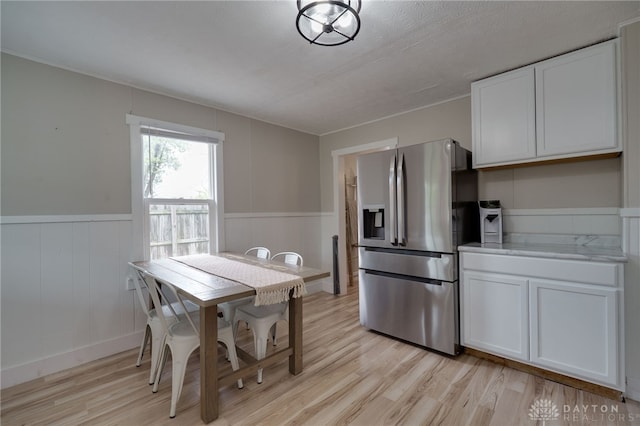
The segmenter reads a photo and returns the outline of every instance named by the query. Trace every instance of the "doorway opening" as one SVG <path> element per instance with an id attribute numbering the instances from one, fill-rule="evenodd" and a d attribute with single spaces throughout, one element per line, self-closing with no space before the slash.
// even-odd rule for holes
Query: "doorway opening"
<path id="1" fill-rule="evenodd" d="M 345 227 L 345 237 L 342 245 L 346 255 L 347 271 L 347 285 L 348 289 L 358 285 L 358 228 L 359 230 L 357 203 L 357 154 L 353 154 L 344 156 L 344 191 L 345 195 L 344 199 L 345 207 L 344 211 Z"/>
<path id="2" fill-rule="evenodd" d="M 358 260 L 357 254 L 358 230 L 357 193 L 357 157 L 366 153 L 396 148 L 398 144 L 398 137 L 388 139 L 338 150 L 332 151 L 334 184 L 334 224 L 338 237 L 338 266 L 339 272 L 340 294 L 347 294 L 357 288 Z"/>

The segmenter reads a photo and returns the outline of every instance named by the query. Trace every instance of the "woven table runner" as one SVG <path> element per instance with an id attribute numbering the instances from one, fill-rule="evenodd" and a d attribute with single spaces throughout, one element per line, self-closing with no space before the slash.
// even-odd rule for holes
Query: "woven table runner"
<path id="1" fill-rule="evenodd" d="M 293 289 L 293 297 L 297 298 L 306 294 L 306 287 L 303 279 L 295 275 L 220 257 L 206 254 L 202 255 L 181 256 L 171 259 L 220 277 L 235 281 L 256 289 L 255 306 L 274 304 L 288 301 L 290 290 Z"/>

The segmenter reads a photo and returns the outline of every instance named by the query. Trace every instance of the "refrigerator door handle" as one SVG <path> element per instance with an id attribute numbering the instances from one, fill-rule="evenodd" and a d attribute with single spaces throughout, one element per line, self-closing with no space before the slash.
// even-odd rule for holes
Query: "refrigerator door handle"
<path id="1" fill-rule="evenodd" d="M 405 189 L 404 166 L 404 154 L 401 154 L 399 159 L 396 178 L 397 180 L 397 234 L 398 244 L 402 246 L 406 245 L 405 211 Z"/>
<path id="2" fill-rule="evenodd" d="M 397 237 L 396 233 L 397 229 L 397 220 L 396 211 L 397 207 L 396 200 L 396 157 L 395 155 L 391 157 L 389 171 L 389 197 L 390 201 L 389 224 L 389 242 L 393 245 L 397 245 Z"/>

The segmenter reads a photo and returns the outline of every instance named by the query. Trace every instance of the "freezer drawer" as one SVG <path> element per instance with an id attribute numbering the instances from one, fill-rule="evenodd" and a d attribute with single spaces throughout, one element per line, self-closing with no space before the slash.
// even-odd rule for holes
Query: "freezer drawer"
<path id="1" fill-rule="evenodd" d="M 458 298 L 458 282 L 442 282 L 435 284 L 413 280 L 406 277 L 360 269 L 359 277 L 360 322 L 364 327 L 423 346 L 452 355 L 459 353 Z"/>
<path id="2" fill-rule="evenodd" d="M 359 247 L 359 267 L 362 269 L 368 269 L 387 272 L 446 281 L 456 281 L 458 274 L 457 260 L 458 254 L 454 254 L 412 251 L 414 250 L 391 249 L 371 247 Z"/>

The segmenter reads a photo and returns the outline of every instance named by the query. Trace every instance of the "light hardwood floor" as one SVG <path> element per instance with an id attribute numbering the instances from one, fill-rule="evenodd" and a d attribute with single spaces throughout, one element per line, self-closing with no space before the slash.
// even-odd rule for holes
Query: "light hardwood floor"
<path id="1" fill-rule="evenodd" d="M 304 371 L 296 377 L 289 374 L 286 362 L 265 369 L 263 383 L 259 386 L 253 377 L 245 377 L 245 388 L 240 390 L 233 386 L 222 388 L 220 395 L 220 417 L 212 425 L 410 425 L 427 424 L 450 425 L 604 425 L 640 425 L 640 404 L 632 401 L 621 403 L 578 390 L 467 355 L 449 358 L 364 330 L 358 320 L 358 291 L 347 296 L 337 297 L 324 293 L 307 296 L 304 302 Z M 170 368 L 166 368 L 158 394 L 153 394 L 147 382 L 149 363 L 148 353 L 140 369 L 135 367 L 136 349 L 1 391 L 0 422 L 5 425 L 199 425 L 199 383 L 197 351 L 190 361 L 176 419 L 169 419 L 170 383 Z M 543 422 L 541 414 L 536 422 L 529 417 L 531 405 L 545 401 L 556 406 L 558 417 Z M 241 330 L 239 345 L 252 352 L 251 331 Z M 278 327 L 279 339 L 286 339 L 286 328 L 284 322 Z M 229 368 L 228 363 L 220 358 L 221 368 Z"/>

